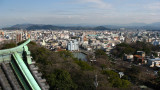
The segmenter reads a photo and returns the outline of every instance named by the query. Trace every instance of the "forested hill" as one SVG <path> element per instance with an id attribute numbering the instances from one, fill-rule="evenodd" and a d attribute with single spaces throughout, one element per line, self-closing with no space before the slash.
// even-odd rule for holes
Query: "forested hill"
<path id="1" fill-rule="evenodd" d="M 54 52 L 44 48 L 45 47 L 40 47 L 40 46 L 33 42 L 28 43 L 29 51 L 30 51 L 34 61 L 36 61 L 36 64 L 39 68 L 39 72 L 41 72 L 43 76 L 47 81 L 48 85 L 49 83 L 50 89 L 48 90 L 114 90 L 119 90 L 123 89 L 128 90 L 135 88 L 135 86 L 127 79 L 120 78 L 118 73 L 112 70 L 106 68 L 111 68 L 116 66 L 114 65 L 112 65 L 111 61 L 112 59 L 102 50 L 97 50 L 95 51 L 96 57 L 96 63 L 92 63 L 84 61 L 82 61 L 74 57 L 72 53 L 68 51 L 64 51 Z M 7 43 L 3 45 L 0 45 L 0 49 L 5 49 L 14 47 L 17 45 L 13 42 L 9 43 Z M 95 79 L 95 75 L 97 75 L 98 87 L 96 88 L 94 83 L 96 78 Z M 88 59 L 92 57 L 87 55 Z M 22 43 L 23 41 L 19 43 L 18 44 L 18 45 Z M 134 72 L 131 73 L 134 74 Z"/>
<path id="2" fill-rule="evenodd" d="M 28 30 L 112 30 L 103 26 L 92 27 L 86 26 L 62 26 L 48 25 L 34 24 L 18 24 L 10 27 L 2 28 L 4 30 L 21 30 L 19 29 Z"/>
<path id="3" fill-rule="evenodd" d="M 115 29 L 117 30 L 121 28 L 124 28 L 130 30 L 144 29 L 149 30 L 160 30 L 160 22 L 156 22 L 156 23 L 147 24 L 143 23 L 133 23 L 121 25 L 104 25 L 98 26 L 90 25 L 86 26 L 82 25 L 76 26 L 78 25 L 66 25 L 68 26 L 64 25 L 51 25 L 47 24 L 49 25 L 41 24 L 19 24 L 8 27 L 2 28 L 4 30 L 22 30 L 20 29 L 27 30 L 42 30 L 40 29 L 47 30 L 115 30 Z"/>

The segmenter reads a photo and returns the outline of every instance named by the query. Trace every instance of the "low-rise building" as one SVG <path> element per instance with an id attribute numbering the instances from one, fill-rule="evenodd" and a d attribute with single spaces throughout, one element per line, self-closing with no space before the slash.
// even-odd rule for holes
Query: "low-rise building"
<path id="1" fill-rule="evenodd" d="M 141 56 L 144 57 L 145 57 L 145 52 L 143 51 L 137 51 L 137 53 L 136 54 Z"/>
<path id="2" fill-rule="evenodd" d="M 151 67 L 160 67 L 160 58 L 155 58 L 157 59 L 149 59 L 147 63 L 147 65 L 149 65 Z"/>
<path id="3" fill-rule="evenodd" d="M 133 55 L 130 55 L 124 54 L 123 60 L 125 61 L 129 61 L 129 62 L 133 61 Z"/>
<path id="4" fill-rule="evenodd" d="M 134 62 L 137 63 L 142 63 L 140 64 L 144 63 L 144 57 L 143 57 L 140 55 L 134 55 Z"/>

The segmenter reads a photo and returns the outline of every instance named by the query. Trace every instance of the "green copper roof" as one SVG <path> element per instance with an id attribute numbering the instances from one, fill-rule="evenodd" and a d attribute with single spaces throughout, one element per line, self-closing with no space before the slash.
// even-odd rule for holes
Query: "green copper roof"
<path id="1" fill-rule="evenodd" d="M 18 79 L 19 79 L 22 85 L 25 90 L 29 90 L 30 87 L 33 90 L 41 90 L 41 89 L 35 79 L 32 75 L 26 64 L 32 64 L 31 58 L 30 55 L 30 51 L 28 51 L 28 49 L 27 45 L 30 41 L 30 39 L 27 40 L 27 41 L 20 45 L 16 47 L 8 49 L 2 50 L 0 50 L 0 63 L 3 62 L 7 62 L 11 63 L 12 67 L 13 68 L 15 73 L 16 73 L 17 76 L 18 74 Z"/>
<path id="2" fill-rule="evenodd" d="M 16 52 L 14 52 L 13 55 L 14 58 L 19 67 L 27 81 L 28 81 L 29 84 L 32 89 L 33 90 L 41 90 L 39 86 L 34 78 L 26 65 L 23 61 L 19 54 Z"/>
<path id="3" fill-rule="evenodd" d="M 23 47 L 27 45 L 30 41 L 30 39 L 27 40 L 27 41 L 20 45 L 16 47 L 8 49 L 0 50 L 0 54 L 4 54 L 2 55 L 6 54 L 10 54 L 14 52 L 19 52 L 23 51 Z"/>

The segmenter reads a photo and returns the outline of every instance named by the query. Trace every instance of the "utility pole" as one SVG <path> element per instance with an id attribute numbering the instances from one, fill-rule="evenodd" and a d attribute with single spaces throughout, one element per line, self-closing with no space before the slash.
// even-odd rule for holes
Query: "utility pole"
<path id="1" fill-rule="evenodd" d="M 97 77 L 97 73 L 95 76 L 94 87 L 95 85 L 96 89 L 97 90 L 98 84 Z"/>

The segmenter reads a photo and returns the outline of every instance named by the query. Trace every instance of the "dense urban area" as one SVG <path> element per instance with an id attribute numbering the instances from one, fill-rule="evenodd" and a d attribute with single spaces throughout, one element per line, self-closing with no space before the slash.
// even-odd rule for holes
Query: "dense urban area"
<path id="1" fill-rule="evenodd" d="M 156 90 L 160 88 L 159 83 L 160 85 L 160 70 L 159 72 L 160 64 L 160 31 L 134 30 L 126 30 L 125 28 L 121 28 L 118 30 L 97 30 L 99 31 L 91 30 L 0 30 L 0 48 L 3 49 L 11 48 L 16 46 L 28 39 L 30 39 L 32 42 L 28 45 L 31 52 L 32 60 L 36 61 L 36 63 L 40 69 L 39 70 L 43 75 L 50 87 L 50 90 L 58 89 L 61 90 L 78 89 L 88 90 L 95 89 L 99 90 L 118 89 L 129 89 L 138 90 L 145 89 L 149 90 L 156 89 Z"/>

